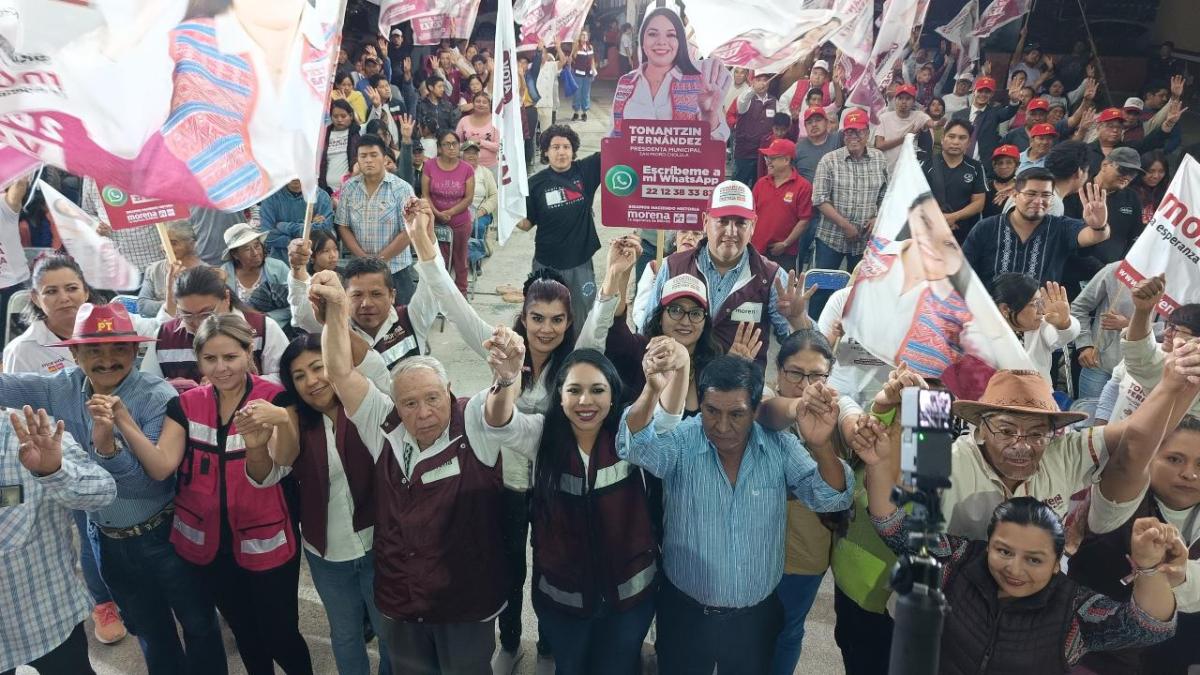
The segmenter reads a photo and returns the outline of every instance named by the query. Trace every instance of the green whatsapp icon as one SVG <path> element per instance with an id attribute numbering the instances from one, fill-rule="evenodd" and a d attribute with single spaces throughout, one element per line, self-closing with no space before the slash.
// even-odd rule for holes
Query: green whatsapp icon
<path id="1" fill-rule="evenodd" d="M 605 176 L 605 184 L 608 191 L 618 197 L 626 197 L 632 194 L 637 187 L 638 181 L 638 177 L 636 171 L 628 165 L 615 165 L 608 170 Z"/>

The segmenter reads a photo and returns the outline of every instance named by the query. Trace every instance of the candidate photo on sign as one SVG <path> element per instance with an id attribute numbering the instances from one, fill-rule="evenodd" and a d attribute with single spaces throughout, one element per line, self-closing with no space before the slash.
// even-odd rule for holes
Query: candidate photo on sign
<path id="1" fill-rule="evenodd" d="M 693 59 L 688 46 L 687 31 L 681 8 L 668 0 L 657 0 L 648 7 L 639 34 L 641 65 L 619 78 L 612 104 L 613 136 L 621 136 L 624 120 L 662 120 L 708 122 L 712 140 L 726 141 L 730 133 L 721 105 L 732 82 L 732 75 L 718 59 L 702 59 L 698 64 Z"/>

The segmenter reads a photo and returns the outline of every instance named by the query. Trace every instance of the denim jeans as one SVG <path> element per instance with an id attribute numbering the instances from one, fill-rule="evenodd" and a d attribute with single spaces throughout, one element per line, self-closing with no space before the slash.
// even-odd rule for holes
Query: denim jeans
<path id="1" fill-rule="evenodd" d="M 783 627 L 777 639 L 771 672 L 775 675 L 791 675 L 795 670 L 801 654 L 806 618 L 812 606 L 824 575 L 825 574 L 807 575 L 785 574 L 776 590 L 784 610 L 784 622 Z"/>
<path id="2" fill-rule="evenodd" d="M 733 163 L 734 173 L 732 179 L 742 183 L 752 189 L 757 180 L 758 162 L 757 157 L 746 159 L 740 159 L 734 158 Z"/>
<path id="3" fill-rule="evenodd" d="M 802 272 L 813 266 L 812 263 L 812 252 L 816 233 L 818 216 L 814 215 L 813 219 L 809 223 L 798 242 L 798 254 L 797 271 Z"/>
<path id="4" fill-rule="evenodd" d="M 87 589 L 92 598 L 95 605 L 104 604 L 113 600 L 112 595 L 109 589 L 101 575 L 95 547 L 89 533 L 87 513 L 81 510 L 77 510 L 72 513 L 80 538 L 80 564 Z"/>
<path id="5" fill-rule="evenodd" d="M 203 589 L 192 567 L 179 558 L 169 540 L 172 521 L 168 518 L 153 529 L 138 536 L 115 540 L 102 534 L 93 523 L 90 535 L 100 554 L 101 572 L 107 581 L 129 631 L 137 637 L 151 675 L 185 673 L 189 675 L 223 674 L 227 672 L 226 657 L 212 597 Z M 180 644 L 176 629 L 176 620 L 183 627 L 184 647 Z"/>
<path id="6" fill-rule="evenodd" d="M 846 263 L 846 270 L 852 273 L 854 269 L 862 259 L 862 255 L 853 255 L 837 251 L 818 238 L 815 242 L 815 257 L 814 268 L 819 269 L 840 270 L 844 259 Z"/>
<path id="7" fill-rule="evenodd" d="M 534 593 L 533 605 L 539 620 L 539 629 L 548 643 L 555 662 L 555 675 L 636 675 L 640 670 L 641 647 L 655 613 L 655 599 L 649 598 L 623 612 L 603 610 L 596 616 L 584 618 L 565 612 Z"/>
<path id="8" fill-rule="evenodd" d="M 581 76 L 575 73 L 575 78 L 578 84 L 578 88 L 573 98 L 572 108 L 576 112 L 586 112 L 590 110 L 590 98 L 593 76 Z"/>
<path id="9" fill-rule="evenodd" d="M 1098 369 L 1085 367 L 1081 369 L 1079 380 L 1079 386 L 1076 398 L 1080 400 L 1087 399 L 1099 399 L 1101 392 L 1111 377 L 1111 373 Z"/>
<path id="10" fill-rule="evenodd" d="M 374 601 L 373 584 L 374 580 L 373 553 L 369 552 L 361 558 L 342 562 L 330 562 L 304 549 L 314 585 L 324 605 L 330 627 L 331 646 L 338 671 L 342 675 L 367 675 L 369 671 L 369 658 L 364 640 L 362 617 L 365 609 L 380 641 L 379 650 L 380 656 L 379 675 L 391 674 L 390 660 L 383 639 L 382 623 Z"/>

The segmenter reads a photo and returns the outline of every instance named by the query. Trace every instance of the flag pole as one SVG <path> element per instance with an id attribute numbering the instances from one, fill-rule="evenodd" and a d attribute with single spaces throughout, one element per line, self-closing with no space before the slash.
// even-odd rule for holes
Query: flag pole
<path id="1" fill-rule="evenodd" d="M 313 212 L 314 208 L 314 201 L 306 201 L 306 209 L 303 224 L 302 240 L 306 242 L 310 239 Z"/>
<path id="2" fill-rule="evenodd" d="M 1110 106 L 1112 102 L 1111 93 L 1107 86 L 1102 60 L 1094 40 L 1092 32 L 1087 23 L 1086 13 L 1081 0 L 1076 0 L 1081 14 L 1081 18 L 1088 40 L 1091 52 L 1096 60 L 1096 67 L 1099 78 L 1100 84 L 1104 85 L 1103 89 L 1106 101 Z"/>
<path id="3" fill-rule="evenodd" d="M 165 222 L 158 222 L 155 225 L 167 262 L 172 266 L 177 263 L 169 238 Z"/>

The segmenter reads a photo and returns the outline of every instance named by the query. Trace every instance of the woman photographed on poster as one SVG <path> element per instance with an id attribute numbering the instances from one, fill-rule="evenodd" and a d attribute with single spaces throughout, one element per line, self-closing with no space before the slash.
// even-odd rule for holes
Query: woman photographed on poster
<path id="1" fill-rule="evenodd" d="M 985 307 L 991 302 L 981 284 L 976 281 L 950 228 L 931 193 L 925 192 L 917 197 L 908 210 L 906 226 L 900 230 L 894 242 L 877 235 L 870 240 L 843 312 L 844 325 L 871 326 L 870 349 L 880 358 L 896 364 L 906 363 L 911 370 L 925 377 L 940 377 L 944 371 L 970 354 L 989 364 L 1012 364 L 1026 361 L 1017 344 L 1004 330 L 985 333 L 974 325 L 976 318 L 968 307 Z M 899 321 L 879 321 L 879 312 L 886 307 Z"/>
<path id="2" fill-rule="evenodd" d="M 726 91 L 731 85 L 733 77 L 718 59 L 704 59 L 698 64 L 694 62 L 689 50 L 682 13 L 671 0 L 656 0 L 648 9 L 640 29 L 641 66 L 622 76 L 618 81 L 612 104 L 613 136 L 621 136 L 624 119 L 692 121 L 708 122 L 712 140 L 728 140 L 730 130 L 721 106 Z"/>

